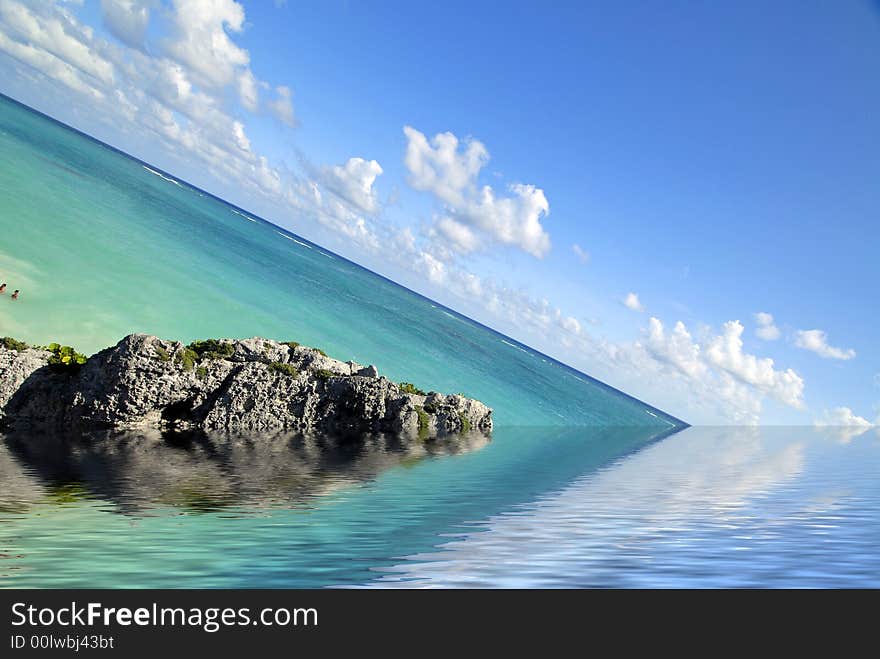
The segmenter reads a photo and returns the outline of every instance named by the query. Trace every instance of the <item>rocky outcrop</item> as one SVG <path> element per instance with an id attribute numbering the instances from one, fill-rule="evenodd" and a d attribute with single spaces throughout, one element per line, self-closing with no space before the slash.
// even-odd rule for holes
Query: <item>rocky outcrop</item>
<path id="1" fill-rule="evenodd" d="M 471 431 L 489 432 L 492 427 L 492 411 L 480 402 L 460 395 L 422 394 L 378 375 L 376 367 L 338 361 L 313 348 L 258 338 L 199 342 L 189 345 L 134 333 L 113 346 L 92 356 L 81 366 L 50 365 L 51 352 L 39 349 L 12 349 L 0 345 L 0 420 L 7 427 L 18 428 L 38 426 L 80 429 L 145 427 L 239 431 L 295 430 L 301 432 L 393 432 L 425 438 Z"/>

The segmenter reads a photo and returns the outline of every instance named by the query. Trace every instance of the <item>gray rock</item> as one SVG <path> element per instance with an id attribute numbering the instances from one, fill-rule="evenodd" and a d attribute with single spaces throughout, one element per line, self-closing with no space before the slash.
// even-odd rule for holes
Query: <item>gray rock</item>
<path id="1" fill-rule="evenodd" d="M 4 415 L 4 410 L 7 404 L 22 385 L 35 371 L 46 367 L 49 356 L 48 352 L 32 348 L 21 351 L 6 348 L 0 345 L 0 420 Z"/>
<path id="2" fill-rule="evenodd" d="M 304 432 L 393 432 L 425 438 L 474 431 L 489 432 L 492 428 L 492 410 L 480 402 L 462 396 L 433 393 L 423 396 L 405 393 L 394 382 L 379 376 L 376 367 L 335 360 L 315 349 L 258 338 L 239 340 L 218 340 L 199 357 L 181 343 L 140 334 L 127 336 L 116 345 L 94 355 L 77 371 L 60 372 L 48 366 L 49 352 L 28 349 L 21 352 L 0 347 L 0 418 L 8 427 L 51 426 L 81 429 L 146 427 L 240 431 L 294 430 Z"/>

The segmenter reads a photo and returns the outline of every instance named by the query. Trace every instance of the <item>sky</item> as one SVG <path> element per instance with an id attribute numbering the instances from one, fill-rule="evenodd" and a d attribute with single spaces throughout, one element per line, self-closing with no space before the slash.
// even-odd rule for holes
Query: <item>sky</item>
<path id="1" fill-rule="evenodd" d="M 110 0 L 81 2 L 4 0 L 0 2 L 0 91 L 694 424 L 827 424 L 866 430 L 880 423 L 880 347 L 877 342 L 880 216 L 880 4 L 870 2 L 596 3 L 450 3 L 240 2 L 229 0 Z"/>

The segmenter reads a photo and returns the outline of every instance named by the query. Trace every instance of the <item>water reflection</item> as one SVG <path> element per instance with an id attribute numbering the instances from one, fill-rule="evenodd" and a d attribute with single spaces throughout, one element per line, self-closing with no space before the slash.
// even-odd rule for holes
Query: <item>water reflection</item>
<path id="1" fill-rule="evenodd" d="M 507 428 L 497 428 L 492 438 L 422 445 L 377 436 L 353 443 L 340 438 L 191 436 L 170 441 L 150 433 L 127 433 L 99 438 L 7 437 L 0 447 L 0 587 L 310 587 L 355 585 L 392 586 L 880 586 L 880 479 L 880 437 L 873 431 L 854 437 L 830 428 L 694 428 L 666 437 L 644 428 Z"/>
<path id="2" fill-rule="evenodd" d="M 880 535 L 880 444 L 874 434 L 850 433 L 839 428 L 691 428 L 668 440 L 645 449 L 599 472 L 582 476 L 561 491 L 485 520 L 479 529 L 443 545 L 439 550 L 410 556 L 380 576 L 374 585 L 453 587 L 704 587 L 708 586 L 861 587 L 880 585 L 880 557 L 875 548 Z"/>
<path id="3" fill-rule="evenodd" d="M 113 504 L 117 513 L 146 514 L 152 509 L 172 507 L 189 513 L 208 513 L 234 507 L 242 511 L 258 510 L 267 506 L 301 506 L 340 489 L 375 478 L 379 473 L 396 466 L 410 466 L 425 458 L 460 454 L 479 449 L 490 441 L 490 437 L 479 432 L 426 442 L 420 442 L 383 434 L 354 437 L 282 433 L 247 436 L 223 433 L 164 434 L 153 429 L 64 436 L 56 433 L 29 433 L 6 436 L 0 447 L 0 472 L 4 485 L 0 500 L 0 510 L 22 512 L 36 503 L 63 505 L 94 497 Z"/>
<path id="4" fill-rule="evenodd" d="M 171 445 L 153 435 L 124 434 L 90 441 L 29 436 L 5 438 L 6 452 L 0 452 L 0 470 L 9 475 L 10 489 L 0 488 L 7 509 L 0 517 L 0 586 L 43 587 L 314 587 L 362 583 L 374 576 L 373 567 L 393 565 L 402 556 L 428 550 L 451 533 L 460 533 L 479 521 L 563 487 L 584 473 L 590 473 L 664 436 L 658 428 L 613 428 L 507 427 L 494 430 L 491 443 L 480 437 L 452 438 L 448 442 L 400 445 L 390 438 L 367 438 L 364 443 L 302 438 L 252 439 L 207 438 Z"/>

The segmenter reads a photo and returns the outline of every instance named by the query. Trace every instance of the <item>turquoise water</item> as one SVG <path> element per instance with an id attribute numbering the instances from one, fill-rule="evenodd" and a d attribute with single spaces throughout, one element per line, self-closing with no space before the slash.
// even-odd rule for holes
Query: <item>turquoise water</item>
<path id="1" fill-rule="evenodd" d="M 319 346 L 337 358 L 377 364 L 383 374 L 430 389 L 467 393 L 495 409 L 496 430 L 490 439 L 475 434 L 450 442 L 407 444 L 388 437 L 369 437 L 355 445 L 328 438 L 195 436 L 170 438 L 148 433 L 87 437 L 5 436 L 0 443 L 0 587 L 308 587 L 359 585 L 722 585 L 726 584 L 877 585 L 878 488 L 868 474 L 877 473 L 880 442 L 864 437 L 844 442 L 803 428 L 776 435 L 750 429 L 694 429 L 650 407 L 310 243 L 0 97 L 0 278 L 23 291 L 19 302 L 0 297 L 0 333 L 36 343 L 60 341 L 89 354 L 134 331 L 181 339 L 264 336 Z M 797 507 L 813 500 L 829 504 Z"/>
<path id="2" fill-rule="evenodd" d="M 267 337 L 318 346 L 336 358 L 375 364 L 389 377 L 416 383 L 421 389 L 465 393 L 489 403 L 501 425 L 632 425 L 666 429 L 680 422 L 492 331 L 295 236 L 183 184 L 159 175 L 145 166 L 9 101 L 0 102 L 0 277 L 23 292 L 18 305 L 0 298 L 0 332 L 33 343 L 62 342 L 90 354 L 135 331 L 188 341 L 209 337 Z"/>

